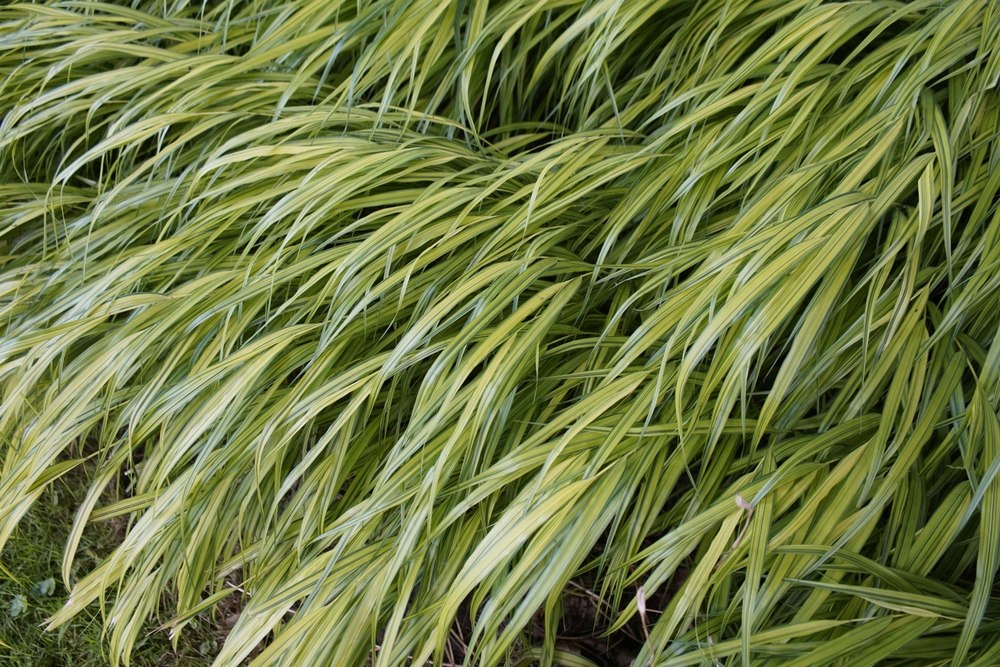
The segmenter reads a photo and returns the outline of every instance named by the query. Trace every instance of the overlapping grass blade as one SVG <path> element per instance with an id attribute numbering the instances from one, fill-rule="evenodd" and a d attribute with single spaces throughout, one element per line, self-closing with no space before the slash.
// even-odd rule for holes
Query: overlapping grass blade
<path id="1" fill-rule="evenodd" d="M 844 3 L 799 0 L 452 2 L 429 0 L 104 3 L 72 0 L 0 8 L 0 437 L 0 545 L 47 484 L 87 458 L 96 470 L 67 549 L 63 575 L 74 591 L 55 626 L 97 601 L 103 605 L 113 661 L 123 662 L 169 591 L 174 632 L 230 595 L 242 595 L 243 610 L 215 663 L 388 665 L 442 662 L 453 625 L 465 623 L 467 664 L 589 663 L 556 640 L 561 594 L 571 581 L 585 581 L 614 615 L 609 634 L 636 622 L 639 591 L 657 604 L 636 664 L 903 664 L 921 649 L 943 664 L 989 663 L 996 655 L 998 412 L 1000 408 L 1000 10 L 982 0 Z M 130 516 L 124 541 L 95 571 L 72 583 L 73 552 L 89 521 Z M 121 500 L 98 506 L 110 485 Z M 529 632 L 543 609 L 545 632 Z"/>

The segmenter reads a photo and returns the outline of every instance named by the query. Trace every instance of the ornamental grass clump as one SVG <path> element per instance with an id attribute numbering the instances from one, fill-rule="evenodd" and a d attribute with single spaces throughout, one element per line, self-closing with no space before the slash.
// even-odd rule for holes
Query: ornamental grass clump
<path id="1" fill-rule="evenodd" d="M 65 551 L 62 576 L 73 591 L 51 628 L 99 604 L 112 663 L 126 662 L 151 619 L 177 634 L 235 596 L 242 608 L 214 664 L 297 665 L 601 665 L 609 660 L 563 637 L 567 590 L 586 589 L 599 606 L 594 637 L 644 629 L 628 659 L 639 665 L 997 665 L 1000 651 L 1000 287 L 1000 4 L 986 0 L 833 2 L 813 0 L 503 0 L 229 0 L 60 1 L 0 7 L 0 544 L 52 482 L 84 465 L 89 472 Z M 120 543 L 83 577 L 71 581 L 77 545 L 92 523 L 127 520 Z"/>

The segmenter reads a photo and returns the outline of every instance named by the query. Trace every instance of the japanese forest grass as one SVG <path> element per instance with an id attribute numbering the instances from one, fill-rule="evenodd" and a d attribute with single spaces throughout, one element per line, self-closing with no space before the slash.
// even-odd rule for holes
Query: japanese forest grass
<path id="1" fill-rule="evenodd" d="M 99 606 L 112 660 L 125 662 L 155 618 L 175 633 L 236 595 L 243 609 L 215 664 L 362 665 L 440 664 L 458 623 L 465 664 L 594 664 L 558 639 L 563 590 L 584 580 L 610 616 L 603 633 L 640 620 L 649 631 L 636 665 L 993 665 L 1000 661 L 1000 481 L 1000 4 L 983 0 L 825 3 L 812 0 L 278 1 L 78 0 L 6 5 L 0 14 L 0 543 L 18 539 L 14 528 L 49 486 L 83 465 L 89 471 L 61 566 L 71 595 L 50 626 Z M 120 543 L 90 573 L 75 580 L 74 554 L 95 521 L 128 521 Z"/>

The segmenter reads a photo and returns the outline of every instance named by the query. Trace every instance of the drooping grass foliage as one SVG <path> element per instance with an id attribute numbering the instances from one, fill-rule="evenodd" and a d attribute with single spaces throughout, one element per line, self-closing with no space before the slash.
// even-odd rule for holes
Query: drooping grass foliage
<path id="1" fill-rule="evenodd" d="M 648 629 L 639 665 L 995 665 L 1000 659 L 1000 481 L 1000 4 L 988 0 L 829 2 L 813 0 L 229 0 L 65 0 L 0 8 L 0 544 L 50 484 L 85 461 L 94 468 L 62 562 L 68 585 L 80 536 L 92 522 L 128 516 L 130 529 L 114 552 L 76 585 L 55 626 L 100 600 L 114 660 L 126 660 L 166 591 L 174 601 L 172 631 L 235 594 L 244 608 L 215 663 L 232 666 L 263 646 L 255 665 L 439 664 L 460 623 L 465 664 L 593 664 L 557 640 L 564 588 L 583 577 L 612 618 L 608 633 L 640 617 Z M 544 638 L 530 642 L 526 627 L 543 619 Z"/>
<path id="2" fill-rule="evenodd" d="M 70 472 L 48 487 L 22 520 L 4 552 L 0 574 L 0 665 L 7 667 L 107 667 L 108 663 L 99 610 L 96 605 L 51 632 L 41 631 L 46 619 L 60 609 L 67 593 L 58 579 L 63 545 L 73 522 L 74 509 L 86 491 L 85 477 L 88 466 L 84 465 Z M 133 647 L 131 661 L 132 667 L 198 667 L 208 665 L 226 625 L 207 618 L 198 618 L 188 625 L 172 647 L 168 633 L 156 631 L 155 621 L 149 621 Z M 83 534 L 73 566 L 83 573 L 98 564 L 101 557 L 117 545 L 127 518 L 94 524 Z"/>

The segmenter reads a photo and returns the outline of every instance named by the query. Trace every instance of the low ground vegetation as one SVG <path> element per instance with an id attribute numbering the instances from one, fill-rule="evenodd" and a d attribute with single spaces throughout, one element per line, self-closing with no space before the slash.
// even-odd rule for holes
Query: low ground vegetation
<path id="1" fill-rule="evenodd" d="M 115 664 L 142 664 L 172 637 L 171 656 L 220 665 L 675 665 L 995 665 L 1000 663 L 1000 418 L 1000 3 L 975 0 L 824 2 L 817 0 L 464 0 L 49 1 L 0 7 L 0 526 L 4 643 L 55 655 L 72 642 Z"/>

